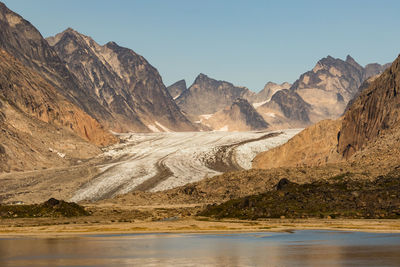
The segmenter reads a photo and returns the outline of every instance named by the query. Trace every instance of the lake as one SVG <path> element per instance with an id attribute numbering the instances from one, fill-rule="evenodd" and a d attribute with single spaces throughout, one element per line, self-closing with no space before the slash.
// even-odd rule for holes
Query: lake
<path id="1" fill-rule="evenodd" d="M 146 234 L 96 235 L 88 235 L 64 238 L 0 238 L 0 266 L 400 266 L 400 234 L 384 234 L 357 232 L 310 230 L 304 230 L 291 233 L 241 233 L 219 234 Z"/>

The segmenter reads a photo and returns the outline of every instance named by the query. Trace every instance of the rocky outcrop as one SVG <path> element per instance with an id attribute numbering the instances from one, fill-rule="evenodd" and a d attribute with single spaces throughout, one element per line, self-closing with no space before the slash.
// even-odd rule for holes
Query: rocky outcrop
<path id="1" fill-rule="evenodd" d="M 238 87 L 228 82 L 220 81 L 210 78 L 204 74 L 198 75 L 193 84 L 176 99 L 176 102 L 181 109 L 186 113 L 194 115 L 212 114 L 223 109 L 228 106 L 231 106 L 234 101 L 238 98 L 244 98 L 244 100 L 255 93 L 244 87 Z"/>
<path id="2" fill-rule="evenodd" d="M 269 125 L 247 100 L 238 98 L 233 103 L 231 106 L 226 108 L 221 111 L 217 112 L 208 118 L 203 118 L 202 123 L 212 128 L 217 130 L 232 131 L 243 131 L 260 130 L 267 129 Z"/>
<path id="3" fill-rule="evenodd" d="M 128 48 L 121 47 L 114 42 L 110 42 L 102 46 L 98 44 L 92 39 L 69 28 L 63 32 L 47 39 L 57 53 L 66 63 L 69 69 L 79 80 L 96 100 L 116 119 L 117 123 L 113 128 L 120 131 L 163 131 L 167 130 L 178 131 L 191 131 L 196 129 L 186 117 L 182 114 L 165 87 L 157 70 L 147 62 L 144 58 Z"/>
<path id="4" fill-rule="evenodd" d="M 339 153 L 344 157 L 347 158 L 371 143 L 380 135 L 387 130 L 398 126 L 400 119 L 400 57 L 398 57 L 386 71 L 372 82 L 368 88 L 364 89 L 345 114 L 341 128 L 338 149 Z"/>
<path id="5" fill-rule="evenodd" d="M 179 97 L 183 92 L 187 90 L 186 80 L 180 80 L 167 87 L 167 89 L 171 96 L 175 99 Z"/>

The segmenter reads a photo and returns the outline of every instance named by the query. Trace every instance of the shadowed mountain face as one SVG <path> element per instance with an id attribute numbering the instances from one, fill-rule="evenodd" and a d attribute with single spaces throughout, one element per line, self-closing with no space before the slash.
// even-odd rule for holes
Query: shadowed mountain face
<path id="1" fill-rule="evenodd" d="M 345 114 L 340 132 L 338 148 L 339 153 L 344 157 L 348 157 L 369 144 L 385 131 L 399 126 L 400 116 L 400 57 L 398 57 L 388 69 L 380 76 L 370 83 L 369 87 L 363 90 Z"/>
<path id="2" fill-rule="evenodd" d="M 171 96 L 175 99 L 180 96 L 183 92 L 187 90 L 187 88 L 185 80 L 181 80 L 167 87 L 168 90 Z"/>
<path id="3" fill-rule="evenodd" d="M 279 109 L 287 119 L 297 121 L 304 123 L 310 123 L 309 114 L 311 107 L 312 106 L 307 103 L 295 92 L 287 89 L 283 89 L 275 93 L 272 97 L 270 102 L 263 105 L 266 107 L 274 107 L 278 106 Z"/>
<path id="4" fill-rule="evenodd" d="M 244 87 L 237 87 L 230 83 L 223 81 L 217 81 L 203 74 L 198 75 L 193 84 L 176 99 L 176 102 L 181 109 L 185 112 L 192 115 L 212 114 L 229 106 L 238 98 L 247 98 L 255 93 Z"/>
<path id="5" fill-rule="evenodd" d="M 102 47 L 89 37 L 81 34 L 71 29 L 67 29 L 63 32 L 47 39 L 57 53 L 66 63 L 69 69 L 105 109 L 111 113 L 117 120 L 119 127 L 113 128 L 120 131 L 148 131 L 156 129 L 162 131 L 166 128 L 176 131 L 182 131 L 195 130 L 195 128 L 180 111 L 165 87 L 157 70 L 152 66 L 141 56 L 129 49 L 121 47 L 111 41 Z"/>

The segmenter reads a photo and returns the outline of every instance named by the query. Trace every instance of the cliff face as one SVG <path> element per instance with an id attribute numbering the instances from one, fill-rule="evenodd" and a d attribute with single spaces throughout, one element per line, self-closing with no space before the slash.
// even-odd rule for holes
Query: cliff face
<path id="1" fill-rule="evenodd" d="M 71 29 L 67 29 L 63 32 L 47 39 L 57 53 L 66 63 L 69 69 L 79 80 L 96 100 L 110 113 L 116 118 L 117 124 L 113 128 L 120 131 L 149 131 L 155 128 L 161 131 L 165 128 L 175 131 L 195 130 L 195 128 L 180 111 L 165 87 L 157 70 L 147 62 L 144 58 L 133 51 L 119 46 L 115 42 L 110 42 L 102 46 L 98 44 L 92 39 Z"/>
<path id="2" fill-rule="evenodd" d="M 187 90 L 186 80 L 180 80 L 171 85 L 167 87 L 167 89 L 171 96 L 175 99 L 179 97 L 183 92 Z"/>
<path id="3" fill-rule="evenodd" d="M 398 126 L 400 119 L 400 57 L 398 57 L 388 69 L 371 83 L 368 88 L 364 89 L 345 114 L 340 132 L 338 150 L 341 155 L 347 158 L 371 143 L 381 134 L 387 130 Z"/>
<path id="4" fill-rule="evenodd" d="M 195 80 L 193 84 L 176 99 L 176 102 L 181 109 L 186 113 L 193 115 L 212 114 L 229 106 L 238 98 L 247 98 L 255 93 L 244 87 L 237 87 L 230 83 L 223 81 L 218 81 L 203 74 L 200 74 Z"/>
<path id="5" fill-rule="evenodd" d="M 56 89 L 52 86 L 36 72 L 25 67 L 18 61 L 3 50 L 0 50 L 0 97 L 11 105 L 17 108 L 26 114 L 47 123 L 67 128 L 79 135 L 80 137 L 100 146 L 105 146 L 116 142 L 117 140 L 114 136 L 102 128 L 100 124 L 86 113 L 58 93 Z"/>

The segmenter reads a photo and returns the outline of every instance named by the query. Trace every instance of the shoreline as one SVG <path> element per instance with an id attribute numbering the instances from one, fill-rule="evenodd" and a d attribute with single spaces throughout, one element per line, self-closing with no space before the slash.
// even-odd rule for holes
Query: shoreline
<path id="1" fill-rule="evenodd" d="M 289 232 L 305 230 L 341 231 L 379 233 L 400 233 L 400 220 L 390 219 L 386 220 L 368 219 L 353 219 L 349 220 L 339 219 L 273 219 L 252 221 L 230 220 L 202 220 L 198 218 L 187 218 L 174 221 L 141 221 L 129 223 L 107 223 L 71 224 L 36 225 L 26 226 L 4 225 L 4 221 L 0 226 L 0 239 L 13 238 L 55 238 L 78 237 L 87 237 L 93 235 L 120 235 L 143 234 L 222 234 L 274 232 Z"/>

